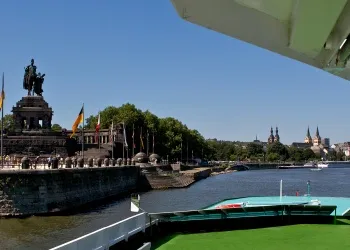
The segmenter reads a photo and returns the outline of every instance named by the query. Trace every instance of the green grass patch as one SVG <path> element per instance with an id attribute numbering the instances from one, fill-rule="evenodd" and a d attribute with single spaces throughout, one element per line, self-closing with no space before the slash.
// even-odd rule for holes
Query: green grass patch
<path id="1" fill-rule="evenodd" d="M 240 230 L 219 232 L 192 234 L 186 234 L 174 235 L 163 239 L 155 244 L 153 249 L 162 250 L 203 250 L 208 249 L 212 250 L 231 249 L 249 250 L 253 249 L 286 250 L 290 250 L 301 249 L 306 250 L 345 249 L 350 249 L 350 225 L 303 225 L 296 225 L 288 226 L 246 230 Z"/>
<path id="2" fill-rule="evenodd" d="M 337 224 L 340 225 L 350 225 L 350 220 L 345 218 L 341 218 L 343 219 L 337 219 Z"/>

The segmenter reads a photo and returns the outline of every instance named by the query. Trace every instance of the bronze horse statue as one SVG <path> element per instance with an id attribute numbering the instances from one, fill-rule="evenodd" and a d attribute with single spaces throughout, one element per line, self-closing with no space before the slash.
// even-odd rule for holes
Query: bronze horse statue
<path id="1" fill-rule="evenodd" d="M 34 64 L 34 59 L 32 59 L 31 62 L 31 64 L 26 67 L 23 81 L 23 88 L 27 90 L 28 90 L 28 96 L 32 95 L 37 94 L 38 96 L 42 96 L 43 91 L 42 89 L 42 85 L 44 81 L 44 78 L 45 74 L 41 75 L 41 73 L 36 74 L 36 68 L 37 68 Z"/>

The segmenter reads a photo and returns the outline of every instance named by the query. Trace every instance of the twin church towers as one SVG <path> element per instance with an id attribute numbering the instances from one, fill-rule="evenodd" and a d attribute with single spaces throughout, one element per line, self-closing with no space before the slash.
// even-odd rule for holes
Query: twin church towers
<path id="1" fill-rule="evenodd" d="M 278 133 L 278 127 L 276 127 L 275 134 L 274 136 L 273 132 L 273 128 L 271 126 L 270 135 L 268 138 L 268 144 L 271 144 L 275 142 L 280 142 L 280 137 Z"/>
<path id="2" fill-rule="evenodd" d="M 319 145 L 322 143 L 321 138 L 318 127 L 317 125 L 316 133 L 314 137 L 313 138 L 311 137 L 309 127 L 308 127 L 306 136 L 304 140 L 304 143 L 308 144 Z"/>
<path id="3" fill-rule="evenodd" d="M 307 133 L 305 138 L 304 141 L 305 144 L 316 145 L 321 145 L 322 143 L 321 138 L 318 127 L 317 127 L 315 135 L 312 139 L 309 128 L 307 129 Z M 271 126 L 270 135 L 268 138 L 268 144 L 271 144 L 275 142 L 280 142 L 280 137 L 278 132 L 278 127 L 276 127 L 275 132 L 275 136 L 274 133 L 273 129 Z"/>

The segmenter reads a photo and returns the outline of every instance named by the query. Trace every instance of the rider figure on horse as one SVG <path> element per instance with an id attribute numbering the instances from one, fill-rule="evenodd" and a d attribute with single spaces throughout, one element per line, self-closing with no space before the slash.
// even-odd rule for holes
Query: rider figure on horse
<path id="1" fill-rule="evenodd" d="M 34 91 L 37 95 L 41 96 L 43 91 L 42 88 L 42 82 L 43 84 L 45 74 L 43 74 L 42 77 L 40 73 L 38 74 L 36 73 L 37 69 L 37 68 L 34 64 L 34 59 L 31 59 L 31 64 L 26 67 L 23 81 L 23 88 L 27 90 L 28 90 L 28 96 L 30 96 L 32 91 L 34 96 Z"/>

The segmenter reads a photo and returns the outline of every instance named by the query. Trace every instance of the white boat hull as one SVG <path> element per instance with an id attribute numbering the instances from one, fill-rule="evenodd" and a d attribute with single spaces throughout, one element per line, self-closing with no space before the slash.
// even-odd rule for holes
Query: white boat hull
<path id="1" fill-rule="evenodd" d="M 326 163 L 321 163 L 317 164 L 317 167 L 320 168 L 350 168 L 350 162 L 324 162 Z"/>

